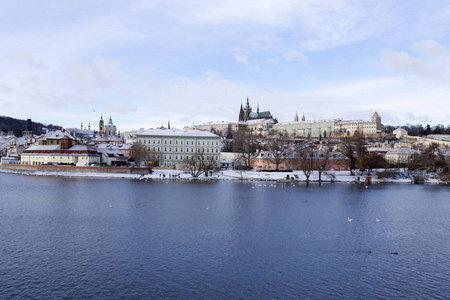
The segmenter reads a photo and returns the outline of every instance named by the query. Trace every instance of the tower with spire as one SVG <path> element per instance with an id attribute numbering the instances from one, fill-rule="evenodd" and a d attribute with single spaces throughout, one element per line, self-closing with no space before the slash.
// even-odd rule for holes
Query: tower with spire
<path id="1" fill-rule="evenodd" d="M 247 96 L 246 106 L 245 104 L 244 111 L 244 121 L 248 121 L 249 119 L 250 114 L 252 111 L 252 109 L 249 103 L 249 99 Z"/>
<path id="2" fill-rule="evenodd" d="M 306 120 L 305 117 L 304 112 L 303 112 L 301 120 L 302 121 L 304 122 Z"/>
<path id="3" fill-rule="evenodd" d="M 245 106 L 243 107 L 242 102 L 240 107 L 239 116 L 239 122 L 245 122 L 250 120 L 259 119 L 269 119 L 273 118 L 270 112 L 271 111 L 266 111 L 260 112 L 259 107 L 259 102 L 257 105 L 257 110 L 256 112 L 252 112 L 252 107 L 251 107 L 249 102 L 249 98 L 247 97 Z"/>
<path id="4" fill-rule="evenodd" d="M 104 125 L 104 123 L 102 115 L 101 114 L 101 118 L 99 122 L 99 135 L 102 136 L 103 136 L 105 128 Z"/>
<path id="5" fill-rule="evenodd" d="M 294 117 L 294 122 L 298 122 L 299 118 L 298 117 L 297 111 Z"/>
<path id="6" fill-rule="evenodd" d="M 244 113 L 242 103 L 241 104 L 239 115 L 239 122 L 244 121 Z"/>

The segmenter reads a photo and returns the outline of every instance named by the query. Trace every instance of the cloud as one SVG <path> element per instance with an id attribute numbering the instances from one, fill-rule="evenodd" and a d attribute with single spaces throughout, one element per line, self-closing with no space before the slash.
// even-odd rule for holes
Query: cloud
<path id="1" fill-rule="evenodd" d="M 389 49 L 384 51 L 381 62 L 384 67 L 388 69 L 402 74 L 415 76 L 417 79 L 419 84 L 430 84 L 441 85 L 450 83 L 450 56 L 446 48 L 434 41 L 425 41 L 421 42 L 413 43 L 412 49 L 424 56 L 414 56 L 407 52 L 401 51 L 394 51 Z"/>
<path id="2" fill-rule="evenodd" d="M 285 60 L 289 62 L 296 61 L 300 61 L 302 62 L 304 66 L 309 67 L 309 65 L 308 58 L 303 54 L 301 52 L 292 50 L 293 51 L 287 51 L 284 55 Z"/>
<path id="3" fill-rule="evenodd" d="M 102 57 L 94 59 L 93 64 L 73 64 L 67 67 L 66 72 L 69 81 L 78 88 L 84 89 L 89 88 L 100 88 L 109 87 L 111 88 L 118 84 L 121 80 L 121 75 L 118 69 L 117 63 L 115 60 Z"/>
<path id="4" fill-rule="evenodd" d="M 235 53 L 234 55 L 234 59 L 236 62 L 244 64 L 248 66 L 249 64 L 248 60 L 247 55 L 239 53 Z"/>
<path id="5" fill-rule="evenodd" d="M 447 49 L 435 41 L 431 40 L 426 40 L 428 41 L 423 41 L 414 43 L 412 47 L 412 49 L 420 54 L 427 56 L 442 56 L 447 54 Z"/>

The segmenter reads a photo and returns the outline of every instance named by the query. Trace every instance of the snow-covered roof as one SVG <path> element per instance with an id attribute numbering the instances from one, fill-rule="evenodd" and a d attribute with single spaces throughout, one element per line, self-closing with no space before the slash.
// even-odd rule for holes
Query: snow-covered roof
<path id="1" fill-rule="evenodd" d="M 390 150 L 385 154 L 415 154 L 419 153 L 419 152 L 411 148 L 395 148 Z"/>
<path id="2" fill-rule="evenodd" d="M 386 152 L 390 150 L 389 148 L 381 147 L 371 147 L 367 148 L 367 151 L 370 152 Z"/>
<path id="3" fill-rule="evenodd" d="M 191 130 L 169 129 L 150 129 L 144 131 L 137 134 L 137 136 L 149 136 L 172 137 L 185 137 L 214 138 L 221 138 L 217 135 L 207 131 L 195 130 Z"/>
<path id="4" fill-rule="evenodd" d="M 331 151 L 328 154 L 328 160 L 342 159 L 347 160 L 348 160 L 348 158 L 344 156 L 341 152 Z M 324 158 L 326 154 L 326 152 L 324 151 L 316 150 L 312 152 L 312 153 L 313 157 L 313 158 L 318 159 Z M 273 156 L 270 151 L 262 151 L 258 154 L 257 158 L 273 158 Z M 295 151 L 291 153 L 290 153 L 287 158 L 290 159 L 298 159 L 301 157 L 300 156 L 299 152 Z M 311 153 L 311 152 L 307 152 L 309 153 L 306 153 L 306 157 L 310 157 Z"/>
<path id="5" fill-rule="evenodd" d="M 52 139 L 61 139 L 66 136 L 70 139 L 74 139 L 75 138 L 66 131 L 56 130 L 57 131 L 52 131 L 47 133 L 41 140 Z"/>
<path id="6" fill-rule="evenodd" d="M 340 120 L 334 119 L 326 119 L 322 120 L 315 120 L 297 121 L 293 121 L 281 122 L 275 125 L 276 126 L 288 125 L 301 124 L 318 123 L 335 123 L 339 121 Z"/>
<path id="7" fill-rule="evenodd" d="M 406 132 L 408 131 L 400 127 L 399 127 L 393 131 L 393 133 L 398 132 Z"/>
<path id="8" fill-rule="evenodd" d="M 61 150 L 61 149 L 60 145 L 33 145 L 26 149 L 27 152 L 32 151 L 54 151 Z M 90 147 L 85 145 L 75 145 L 67 149 L 63 149 L 66 151 L 92 151 L 94 150 Z"/>
<path id="9" fill-rule="evenodd" d="M 60 150 L 60 145 L 34 145 L 27 148 L 26 152 L 27 151 L 49 151 Z"/>

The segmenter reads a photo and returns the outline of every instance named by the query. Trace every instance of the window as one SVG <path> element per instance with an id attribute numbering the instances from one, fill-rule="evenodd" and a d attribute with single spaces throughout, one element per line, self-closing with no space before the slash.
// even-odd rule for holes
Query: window
<path id="1" fill-rule="evenodd" d="M 169 143 L 172 144 L 172 140 L 170 140 Z"/>
<path id="2" fill-rule="evenodd" d="M 167 140 L 166 141 L 165 139 L 164 144 L 167 144 Z"/>
<path id="3" fill-rule="evenodd" d="M 178 144 L 178 140 L 177 141 L 176 139 L 175 144 Z"/>

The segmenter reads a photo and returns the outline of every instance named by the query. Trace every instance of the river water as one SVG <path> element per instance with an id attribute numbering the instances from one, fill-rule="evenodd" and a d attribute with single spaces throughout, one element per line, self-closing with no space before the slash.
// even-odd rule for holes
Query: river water
<path id="1" fill-rule="evenodd" d="M 0 298 L 31 298 L 44 299 L 67 298 L 87 299 L 148 298 L 204 299 L 345 298 L 409 298 L 429 298 L 444 299 L 450 297 L 450 190 L 447 186 L 397 184 L 364 186 L 346 183 L 283 184 L 270 182 L 248 182 L 226 181 L 212 182 L 109 180 L 95 180 L 24 176 L 0 173 Z"/>

